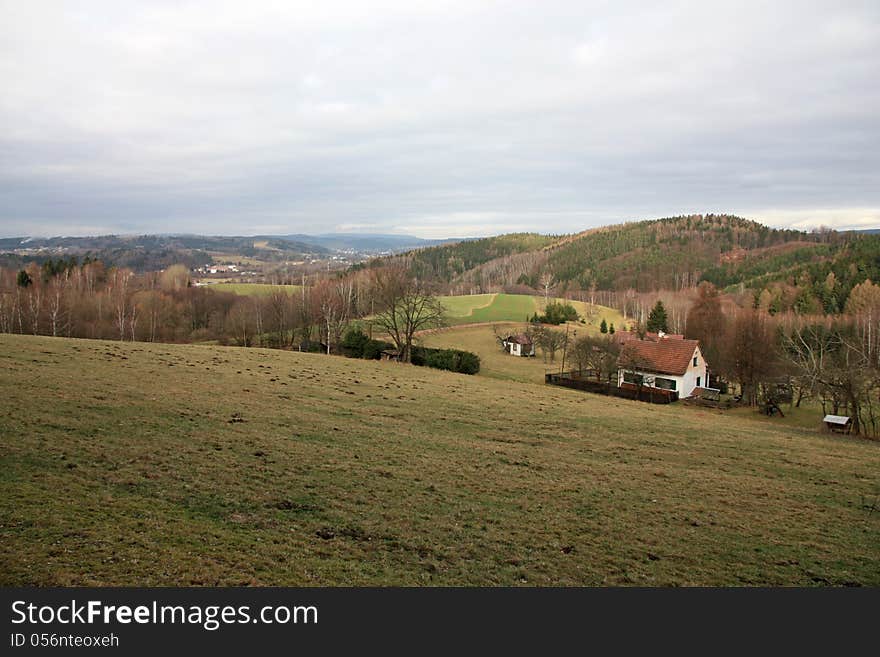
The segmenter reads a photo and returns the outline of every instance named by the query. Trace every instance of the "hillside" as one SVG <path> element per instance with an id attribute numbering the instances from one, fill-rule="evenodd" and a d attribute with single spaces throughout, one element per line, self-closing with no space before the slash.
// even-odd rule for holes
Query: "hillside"
<path id="1" fill-rule="evenodd" d="M 525 293 L 528 289 L 541 290 L 547 279 L 557 293 L 591 290 L 633 290 L 640 292 L 687 289 L 706 279 L 721 288 L 745 288 L 758 294 L 768 287 L 773 288 L 779 310 L 792 308 L 800 312 L 841 312 L 852 287 L 868 278 L 880 279 L 880 236 L 868 233 L 823 231 L 813 233 L 771 228 L 759 223 L 729 215 L 692 215 L 608 226 L 557 238 L 532 235 L 510 235 L 421 250 L 406 255 L 418 276 L 436 278 L 456 293 L 477 293 L 501 290 Z"/>
<path id="2" fill-rule="evenodd" d="M 322 246 L 271 236 L 256 236 L 146 235 L 105 235 L 92 237 L 0 238 L 0 265 L 19 266 L 31 261 L 41 262 L 48 258 L 62 257 L 66 258 L 75 257 L 81 259 L 86 256 L 103 261 L 107 265 L 132 268 L 137 271 L 148 271 L 162 269 L 175 264 L 184 264 L 191 268 L 211 263 L 215 256 L 246 259 L 256 257 L 267 262 L 301 258 L 307 255 L 327 255 L 331 251 Z"/>
<path id="3" fill-rule="evenodd" d="M 492 237 L 463 241 L 451 244 L 426 248 L 406 254 L 406 259 L 413 272 L 418 276 L 438 279 L 449 282 L 462 274 L 490 261 L 518 254 L 534 252 L 554 243 L 559 238 L 535 233 L 512 233 Z"/>
<path id="4" fill-rule="evenodd" d="M 3 449 L 0 482 L 0 585 L 424 584 L 501 585 L 880 584 L 880 515 L 865 507 L 880 494 L 880 444 L 796 430 L 674 406 L 660 407 L 535 385 L 459 375 L 401 365 L 268 350 L 110 342 L 0 335 L 0 433 Z"/>

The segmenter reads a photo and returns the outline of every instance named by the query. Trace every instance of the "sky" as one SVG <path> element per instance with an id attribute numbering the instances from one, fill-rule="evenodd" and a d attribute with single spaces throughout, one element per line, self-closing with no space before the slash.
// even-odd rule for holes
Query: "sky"
<path id="1" fill-rule="evenodd" d="M 404 233 L 428 238 L 476 236 L 516 231 L 568 233 L 603 224 L 703 212 L 733 213 L 779 227 L 880 228 L 880 2 L 642 2 L 433 0 L 186 2 L 0 0 L 0 237 L 139 233 L 268 234 L 343 232 Z"/>

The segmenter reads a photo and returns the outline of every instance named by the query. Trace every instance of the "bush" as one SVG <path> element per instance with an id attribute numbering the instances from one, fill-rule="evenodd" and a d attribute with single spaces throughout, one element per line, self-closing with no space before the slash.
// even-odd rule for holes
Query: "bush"
<path id="1" fill-rule="evenodd" d="M 426 366 L 438 369 L 453 371 L 455 371 L 456 361 L 455 356 L 452 350 L 445 349 L 443 350 L 433 350 L 428 353 L 425 362 Z"/>
<path id="2" fill-rule="evenodd" d="M 561 324 L 567 321 L 576 321 L 579 317 L 575 308 L 569 303 L 549 302 L 546 307 L 544 314 L 538 319 L 543 323 L 557 325 Z"/>
<path id="3" fill-rule="evenodd" d="M 395 347 L 390 343 L 378 340 L 370 339 L 364 344 L 362 358 L 367 359 L 376 360 L 380 359 L 381 353 L 383 350 L 392 349 Z"/>
<path id="4" fill-rule="evenodd" d="M 382 351 L 394 347 L 389 343 L 379 340 L 370 339 L 366 333 L 359 329 L 351 329 L 344 337 L 341 343 L 342 352 L 346 357 L 379 360 Z"/>
<path id="5" fill-rule="evenodd" d="M 370 340 L 366 333 L 358 329 L 354 329 L 347 332 L 341 343 L 342 352 L 346 356 L 352 358 L 363 358 L 365 349 Z"/>
<path id="6" fill-rule="evenodd" d="M 479 372 L 480 368 L 480 359 L 478 355 L 471 352 L 463 351 L 458 351 L 459 358 L 457 371 L 466 374 L 475 374 Z"/>
<path id="7" fill-rule="evenodd" d="M 470 352 L 452 349 L 437 349 L 421 347 L 414 347 L 411 356 L 412 365 L 424 366 L 466 374 L 475 374 L 479 372 L 480 366 L 480 360 L 478 355 Z"/>

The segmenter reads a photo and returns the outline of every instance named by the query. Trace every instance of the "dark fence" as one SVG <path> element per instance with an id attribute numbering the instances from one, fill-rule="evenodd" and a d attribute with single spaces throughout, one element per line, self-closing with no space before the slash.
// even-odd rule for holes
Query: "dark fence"
<path id="1" fill-rule="evenodd" d="M 565 372 L 561 373 L 545 373 L 545 383 L 589 392 L 658 404 L 667 404 L 678 400 L 678 392 L 645 386 L 639 387 L 632 384 L 624 383 L 621 387 L 592 379 L 578 372 Z"/>

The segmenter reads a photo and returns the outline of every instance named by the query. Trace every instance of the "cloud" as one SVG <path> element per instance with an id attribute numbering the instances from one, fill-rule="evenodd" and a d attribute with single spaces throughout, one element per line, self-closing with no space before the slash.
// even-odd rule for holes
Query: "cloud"
<path id="1" fill-rule="evenodd" d="M 880 197 L 880 6 L 872 2 L 767 3 L 513 2 L 131 2 L 51 3 L 36 1 L 0 4 L 0 234 L 83 232 L 104 225 L 113 231 L 247 233 L 252 226 L 279 226 L 279 232 L 324 232 L 355 224 L 377 232 L 400 231 L 436 237 L 524 230 L 564 232 L 602 223 L 695 211 L 756 210 L 790 226 L 814 216 L 876 218 Z"/>

